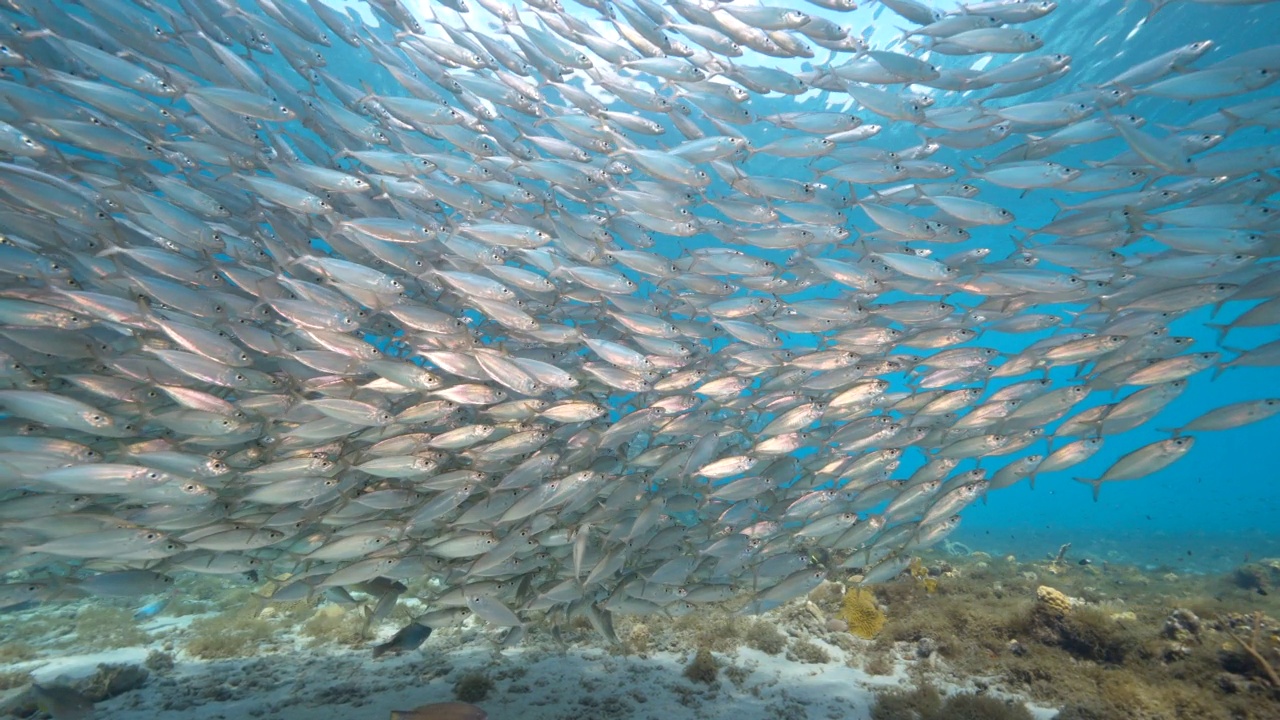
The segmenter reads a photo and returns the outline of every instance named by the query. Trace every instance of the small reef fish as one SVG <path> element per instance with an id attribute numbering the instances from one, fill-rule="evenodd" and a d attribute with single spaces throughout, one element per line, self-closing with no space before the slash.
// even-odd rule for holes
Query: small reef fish
<path id="1" fill-rule="evenodd" d="M 169 603 L 173 596 L 165 596 L 145 605 L 137 610 L 133 614 L 133 618 L 139 621 L 148 620 L 157 616 Z"/>
<path id="2" fill-rule="evenodd" d="M 423 644 L 432 632 L 432 628 L 417 622 L 412 622 L 400 630 L 390 639 L 386 642 L 373 647 L 372 655 L 375 659 L 387 654 L 396 655 L 415 650 Z"/>

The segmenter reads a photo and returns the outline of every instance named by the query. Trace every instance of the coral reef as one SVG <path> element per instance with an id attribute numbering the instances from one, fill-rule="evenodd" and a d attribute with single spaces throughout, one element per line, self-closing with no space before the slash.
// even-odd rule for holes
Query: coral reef
<path id="1" fill-rule="evenodd" d="M 468 703 L 474 703 L 484 700 L 493 689 L 495 684 L 492 678 L 482 671 L 477 670 L 465 673 L 458 678 L 453 687 L 454 696 L 457 700 Z"/>
<path id="2" fill-rule="evenodd" d="M 131 612 L 116 607 L 91 605 L 83 608 L 76 614 L 75 627 L 78 643 L 84 646 L 105 649 L 142 645 L 148 643 L 149 635 L 139 628 Z"/>
<path id="3" fill-rule="evenodd" d="M 837 572 L 834 580 L 762 617 L 743 616 L 734 600 L 673 618 L 660 615 L 614 616 L 618 655 L 684 652 L 684 681 L 674 684 L 693 706 L 720 692 L 760 687 L 751 653 L 737 654 L 743 646 L 802 664 L 842 663 L 882 677 L 905 671 L 912 678 L 981 678 L 978 694 L 945 695 L 927 687 L 881 695 L 874 717 L 883 720 L 1026 718 L 1022 708 L 1001 699 L 1014 693 L 1062 710 L 1059 720 L 1274 720 L 1280 717 L 1280 621 L 1280 593 L 1260 594 L 1257 583 L 1240 583 L 1240 567 L 1215 575 L 1198 575 L 1184 568 L 1130 566 L 1101 556 L 1087 564 L 1050 557 L 1030 562 L 975 553 L 957 556 L 926 552 L 898 578 L 870 588 L 848 587 L 851 577 Z M 344 605 L 300 602 L 245 603 L 241 608 L 196 618 L 189 625 L 158 632 L 143 666 L 105 666 L 81 692 L 93 698 L 107 697 L 147 681 L 148 669 L 158 687 L 181 683 L 185 673 L 173 672 L 175 662 L 250 656 L 291 648 L 299 636 L 335 655 L 360 642 L 364 616 Z M 0 625 L 0 652 L 15 661 L 53 657 L 86 642 L 94 650 L 146 638 L 128 613 L 103 604 L 82 603 L 53 613 L 21 615 L 23 621 Z M 474 701 L 520 686 L 501 671 L 460 668 L 424 655 L 423 679 L 449 677 L 459 700 Z M 599 646 L 598 632 L 582 617 L 560 626 L 558 636 L 532 617 L 528 633 L 534 642 Z M 34 701 L 21 692 L 29 667 L 18 666 L 0 679 L 28 716 L 35 712 Z M 174 703 L 220 702 L 252 691 L 248 681 L 227 681 L 215 695 L 190 694 Z M 478 638 L 477 629 L 465 625 L 442 636 L 444 643 L 469 643 Z M 343 683 L 334 686 L 332 702 L 348 702 L 365 690 Z M 1271 582 L 1269 561 L 1252 561 L 1244 574 Z M 636 659 L 606 656 L 605 663 L 633 663 Z"/>
<path id="4" fill-rule="evenodd" d="M 183 649 L 189 654 L 200 659 L 218 659 L 249 656 L 259 653 L 261 645 L 276 636 L 277 628 L 271 621 L 251 616 L 247 611 L 225 613 L 193 620 Z"/>
<path id="5" fill-rule="evenodd" d="M 710 651 L 705 648 L 700 648 L 683 671 L 684 676 L 692 681 L 709 684 L 715 681 L 718 675 L 719 665 Z"/>
<path id="6" fill-rule="evenodd" d="M 943 568 L 938 567 L 932 568 L 926 566 L 922 558 L 918 557 L 914 557 L 908 566 L 907 571 L 911 578 L 917 582 L 927 593 L 933 593 L 937 591 L 938 585 L 938 580 L 937 576 L 944 572 Z"/>
<path id="7" fill-rule="evenodd" d="M 1126 657 L 1139 648 L 1142 639 L 1126 625 L 1099 608 L 1084 606 L 1074 608 L 1068 613 L 1055 616 L 1056 608 L 1046 611 L 1042 602 L 1037 604 L 1031 636 L 1043 644 L 1056 646 L 1079 658 L 1107 664 L 1119 664 L 1125 661 Z"/>
<path id="8" fill-rule="evenodd" d="M 1002 700 L 993 696 L 962 693 L 946 698 L 937 720 L 1032 720 L 1033 716 L 1023 703 Z"/>
<path id="9" fill-rule="evenodd" d="M 1253 563 L 1248 563 L 1237 568 L 1230 578 L 1236 587 L 1262 595 L 1268 595 L 1277 585 L 1280 580 L 1280 560 L 1272 559 L 1266 559 Z"/>
<path id="10" fill-rule="evenodd" d="M 871 720 L 920 720 L 927 717 L 931 718 L 936 716 L 942 705 L 942 694 L 932 685 L 926 684 L 913 689 L 891 689 L 877 694 L 876 700 L 870 709 Z"/>
<path id="11" fill-rule="evenodd" d="M 175 661 L 172 654 L 158 650 L 151 650 L 148 654 L 144 661 L 144 665 L 147 669 L 160 674 L 166 673 L 174 669 L 175 665 Z"/>
<path id="12" fill-rule="evenodd" d="M 1272 630 L 1266 637 L 1261 634 L 1265 624 L 1262 612 L 1256 611 L 1249 622 L 1249 634 L 1246 638 L 1228 623 L 1224 629 L 1254 663 L 1254 672 L 1265 678 L 1273 689 L 1280 690 L 1280 674 L 1277 670 L 1280 665 L 1274 662 L 1274 658 L 1280 658 L 1280 643 L 1274 630 L 1275 624 L 1271 622 Z"/>
<path id="13" fill-rule="evenodd" d="M 755 619 L 747 628 L 745 634 L 745 643 L 752 648 L 771 655 L 776 655 L 782 652 L 786 646 L 786 636 L 779 631 L 775 623 L 765 619 Z"/>
<path id="14" fill-rule="evenodd" d="M 867 673 L 874 676 L 887 676 L 893 674 L 895 669 L 893 660 L 889 653 L 877 650 L 872 652 L 867 655 L 862 666 Z"/>
<path id="15" fill-rule="evenodd" d="M 1063 618 L 1070 613 L 1072 606 L 1070 598 L 1059 590 L 1048 586 L 1039 586 L 1036 591 L 1036 612 L 1051 618 Z"/>
<path id="16" fill-rule="evenodd" d="M 358 610 L 350 610 L 335 604 L 328 604 L 319 608 L 302 625 L 300 633 L 310 638 L 312 646 L 327 642 L 348 646 L 357 646 L 365 640 L 366 617 Z"/>
<path id="17" fill-rule="evenodd" d="M 820 664 L 832 662 L 831 654 L 823 647 L 808 640 L 801 639 L 794 642 L 789 649 L 786 656 L 788 660 L 809 664 Z"/>
<path id="18" fill-rule="evenodd" d="M 1202 627 L 1202 620 L 1190 610 L 1183 608 L 1177 608 L 1166 618 L 1162 632 L 1165 637 L 1182 642 L 1199 641 Z"/>
<path id="19" fill-rule="evenodd" d="M 46 690 L 63 688 L 84 702 L 96 704 L 122 695 L 145 685 L 149 677 L 149 672 L 139 665 L 125 664 L 99 664 L 94 674 L 69 684 L 60 681 L 49 686 L 40 685 Z M 40 696 L 31 686 L 11 698 L 0 710 L 5 717 L 28 718 L 35 716 L 45 717 Z M 78 712 L 65 715 L 68 719 L 86 717 Z M 53 720 L 60 720 L 55 710 Z"/>
<path id="20" fill-rule="evenodd" d="M 875 597 L 870 591 L 858 588 L 848 590 L 844 595 L 838 617 L 845 622 L 849 632 L 864 639 L 872 639 L 879 634 L 885 623 L 886 617 L 876 602 Z"/>
<path id="21" fill-rule="evenodd" d="M 932 685 L 925 684 L 913 689 L 893 689 L 879 693 L 871 710 L 871 720 L 1032 720 L 1033 716 L 1021 703 L 1008 702 L 991 696 L 962 693 L 945 697 Z"/>
<path id="22" fill-rule="evenodd" d="M 1257 662 L 1243 646 L 1253 646 L 1274 667 L 1280 666 L 1280 625 L 1266 615 L 1280 613 L 1280 595 L 1263 595 L 1235 583 L 1235 571 L 1220 575 L 1171 574 L 1167 568 L 1146 569 L 1104 561 L 1083 564 L 1059 562 L 1051 573 L 1054 558 L 1028 563 L 1011 558 L 995 561 L 976 555 L 965 557 L 944 556 L 951 567 L 937 593 L 929 594 L 918 582 L 896 581 L 875 587 L 876 598 L 887 611 L 886 623 L 861 664 L 871 673 L 888 671 L 893 657 L 916 656 L 925 644 L 957 675 L 989 678 L 1004 690 L 1026 694 L 1040 703 L 1063 708 L 1062 718 L 1080 720 L 1272 720 L 1280 716 L 1280 694 L 1273 689 L 1264 664 Z M 1260 604 L 1264 607 L 1260 622 L 1253 621 Z M 1052 588 L 1038 579 L 1054 576 Z"/>
<path id="23" fill-rule="evenodd" d="M 652 631 L 649 625 L 642 623 L 634 623 L 624 637 L 627 647 L 634 652 L 643 655 L 649 651 L 652 645 L 653 639 Z"/>
<path id="24" fill-rule="evenodd" d="M 749 620 L 741 616 L 731 614 L 722 610 L 710 610 L 706 612 L 698 612 L 678 618 L 676 622 L 677 630 L 688 636 L 688 641 L 682 645 L 696 649 L 706 649 L 714 652 L 727 653 L 732 651 L 740 645 Z"/>
<path id="25" fill-rule="evenodd" d="M 92 702 L 97 703 L 112 698 L 141 687 L 147 682 L 150 672 L 140 665 L 128 664 L 100 664 L 95 673 L 78 684 L 77 689 Z"/>

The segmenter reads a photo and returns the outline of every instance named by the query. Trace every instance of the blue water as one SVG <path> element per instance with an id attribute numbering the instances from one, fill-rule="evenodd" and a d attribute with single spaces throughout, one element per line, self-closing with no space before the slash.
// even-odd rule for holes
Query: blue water
<path id="1" fill-rule="evenodd" d="M 1068 470 L 1041 476 L 1034 491 L 1025 483 L 989 494 L 987 502 L 968 508 L 955 539 L 980 547 L 1038 555 L 1069 541 L 1079 545 L 1105 542 L 1151 560 L 1208 566 L 1234 563 L 1251 552 L 1254 557 L 1280 553 L 1280 474 L 1276 467 L 1276 438 L 1280 430 L 1280 416 L 1232 431 L 1199 433 L 1190 455 L 1145 479 L 1106 484 L 1095 503 L 1089 487 L 1070 478 L 1100 476 L 1114 460 L 1143 445 L 1168 436 L 1158 429 L 1177 427 L 1212 408 L 1243 400 L 1280 395 L 1280 368 L 1232 368 L 1214 380 L 1207 372 L 1192 376 L 1185 392 L 1152 421 L 1134 431 L 1107 437 L 1104 448 L 1091 459 Z M 1074 58 L 1067 78 L 1038 91 L 990 103 L 997 106 L 1052 99 L 1066 91 L 1098 85 L 1141 62 L 1189 43 L 1211 39 L 1216 45 L 1195 64 L 1202 68 L 1235 54 L 1273 45 L 1280 10 L 1273 6 L 1226 8 L 1175 2 L 1145 22 L 1149 7 L 1145 2 L 1066 1 L 1051 15 L 1024 26 L 1046 39 L 1041 53 L 1067 53 Z M 1188 103 L 1142 96 L 1113 111 L 1147 117 L 1147 129 L 1182 126 L 1221 107 L 1280 92 L 1274 86 L 1245 96 Z M 984 183 L 980 199 L 1013 210 L 1021 227 L 1034 227 L 1051 221 L 1057 209 L 1048 201 L 1055 196 L 1068 204 L 1100 195 L 1034 190 L 1025 194 Z M 1217 349 L 1217 338 L 1204 322 L 1226 323 L 1257 303 L 1229 302 L 1212 319 L 1205 309 L 1177 319 L 1169 334 L 1195 338 L 1195 351 Z M 902 19 L 875 3 L 867 3 L 858 12 L 831 18 L 855 28 L 874 21 L 867 34 L 873 46 L 893 38 Z M 940 254 L 981 246 L 992 247 L 992 259 L 1014 252 L 1009 228 L 974 228 L 970 243 L 946 247 Z M 1112 157 L 1128 148 L 1118 139 L 1096 143 L 1052 159 L 1074 167 Z M 916 127 L 888 122 L 885 131 L 864 145 L 896 149 L 919 143 Z M 823 109 L 825 96 L 750 100 L 757 111 Z M 1276 139 L 1258 127 L 1234 131 L 1216 150 L 1272 145 Z M 1275 327 L 1234 329 L 1228 338 L 1230 347 L 1254 347 L 1278 338 Z M 968 343 L 1015 354 L 1029 343 L 1028 335 L 1009 336 L 991 333 Z M 1125 396 L 1096 390 L 1076 411 Z M 808 178 L 801 162 L 770 166 L 769 173 L 785 177 L 784 167 Z M 993 158 L 1012 144 L 1008 141 L 974 152 L 977 158 Z M 854 226 L 875 229 L 855 207 L 848 212 Z M 937 92 L 940 105 L 958 102 L 954 93 Z M 785 337 L 793 347 L 812 347 L 807 338 Z M 932 158 L 952 162 L 956 152 L 945 149 Z M 1053 372 L 1053 378 L 1066 380 L 1071 373 Z M 863 112 L 868 123 L 885 120 Z M 923 460 L 904 457 L 904 467 Z M 959 305 L 974 300 L 948 298 Z M 941 58 L 949 67 L 957 58 Z M 1043 453 L 1043 442 L 1030 450 Z M 1000 467 L 1005 458 L 985 466 Z"/>
<path id="2" fill-rule="evenodd" d="M 1012 538 L 1044 533 L 1042 552 L 1055 545 L 1054 536 L 1079 543 L 1107 535 L 1124 537 L 1136 550 L 1155 545 L 1160 556 L 1185 558 L 1187 549 L 1199 554 L 1211 543 L 1239 543 L 1239 548 L 1258 546 L 1254 556 L 1276 553 L 1280 521 L 1280 474 L 1277 470 L 1276 437 L 1280 430 L 1280 416 L 1233 431 L 1197 434 L 1196 447 L 1181 461 L 1144 479 L 1105 485 L 1098 502 L 1092 502 L 1088 487 L 1071 481 L 1070 476 L 1097 477 L 1118 456 L 1166 436 L 1156 428 L 1176 427 L 1215 407 L 1252 398 L 1280 395 L 1280 368 L 1235 368 L 1212 381 L 1205 372 L 1191 377 L 1186 392 L 1149 424 L 1119 436 L 1108 436 L 1103 450 L 1081 465 L 1040 479 L 1033 493 L 1023 484 L 990 495 L 987 505 L 970 507 L 957 537 L 981 544 L 983 538 L 1003 538 L 1002 546 L 1013 550 L 1021 542 Z M 1078 86 L 1105 81 L 1135 64 L 1191 42 L 1211 39 L 1217 45 L 1197 63 L 1204 67 L 1231 55 L 1275 44 L 1280 12 L 1274 5 L 1228 8 L 1174 2 L 1147 23 L 1142 21 L 1150 6 L 1143 2 L 1062 2 L 1057 11 L 1031 25 L 1053 50 L 1074 56 L 1068 81 Z M 1235 98 L 1184 103 L 1154 98 L 1138 98 L 1122 109 L 1148 118 L 1148 129 L 1158 124 L 1176 127 L 1240 100 Z M 1218 338 L 1202 326 L 1208 314 L 1203 311 L 1178 320 L 1170 334 L 1195 337 L 1197 351 L 1216 347 Z M 1217 149 L 1271 145 L 1276 139 L 1257 127 L 1232 133 Z M 1280 337 L 1274 328 L 1231 330 L 1229 346 L 1253 347 Z M 1089 156 L 1100 160 L 1124 149 L 1120 142 L 1109 141 L 1089 146 Z M 1214 321 L 1224 324 L 1254 305 L 1250 303 L 1228 303 Z M 1051 207 L 1008 205 L 1048 220 Z M 1094 393 L 1082 407 L 1112 400 L 1109 393 Z M 1280 92 L 1273 86 L 1243 98 L 1255 99 Z M 998 340 L 988 337 L 978 341 L 999 348 Z M 1241 551 L 1223 561 L 1238 561 Z M 1048 98 L 1048 89 L 1032 94 Z"/>
<path id="3" fill-rule="evenodd" d="M 1107 436 L 1104 448 L 1087 461 L 1067 470 L 1041 476 L 1034 491 L 1025 483 L 989 494 L 986 504 L 970 506 L 954 539 L 979 547 L 1038 556 L 1068 541 L 1083 547 L 1093 543 L 1123 550 L 1143 559 L 1220 569 L 1250 555 L 1257 557 L 1280 553 L 1280 474 L 1275 463 L 1280 416 L 1232 431 L 1199 433 L 1193 451 L 1170 467 L 1139 480 L 1106 484 L 1095 503 L 1089 487 L 1070 478 L 1100 476 L 1114 460 L 1145 444 L 1167 437 L 1160 429 L 1177 427 L 1210 409 L 1243 400 L 1280 395 L 1280 368 L 1231 368 L 1214 380 L 1207 371 L 1190 377 L 1185 392 L 1152 421 L 1130 432 Z M 1067 1 L 1046 17 L 1023 26 L 1046 39 L 1040 53 L 1066 53 L 1074 58 L 1067 78 L 1038 91 L 990 103 L 997 106 L 1052 99 L 1067 91 L 1097 85 L 1148 59 L 1192 42 L 1212 40 L 1216 45 L 1194 65 L 1204 67 L 1241 52 L 1274 45 L 1280 12 L 1274 5 L 1228 8 L 1184 2 L 1171 4 L 1146 22 L 1150 6 L 1143 2 Z M 1141 96 L 1112 112 L 1143 115 L 1151 132 L 1158 126 L 1179 127 L 1226 106 L 1279 93 L 1275 86 L 1245 96 L 1188 103 Z M 1017 226 L 1032 227 L 1051 221 L 1057 209 L 1048 200 L 1055 196 L 1069 204 L 1101 195 L 1035 190 L 1025 194 L 984 183 L 980 199 L 1011 209 L 1018 218 Z M 1177 319 L 1169 334 L 1195 338 L 1194 351 L 1217 349 L 1218 339 L 1204 322 L 1228 323 L 1257 302 L 1229 302 L 1212 319 L 1205 309 Z M 832 19 L 857 27 L 869 17 L 874 19 L 871 43 L 894 36 L 888 26 L 907 24 L 877 3 L 867 3 L 858 12 Z M 1014 251 L 1008 228 L 974 228 L 972 242 L 948 247 L 940 254 L 981 246 L 993 247 L 992 259 Z M 1090 160 L 1105 160 L 1127 149 L 1121 139 L 1097 143 L 1052 158 L 1075 168 Z M 899 149 L 920 142 L 914 127 L 891 126 L 865 145 Z M 1237 348 L 1255 347 L 1280 337 L 1273 327 L 1232 329 L 1227 345 Z M 1261 128 L 1245 128 L 1233 133 L 1214 150 L 1271 145 L 1276 139 Z M 1009 336 L 992 333 L 968 343 L 1015 354 L 1028 344 L 1027 335 Z M 1129 392 L 1096 391 L 1074 410 L 1115 401 Z M 821 108 L 819 99 L 784 99 L 768 105 Z M 1011 145 L 1009 141 L 974 152 L 978 158 L 992 158 Z M 848 211 L 855 225 L 874 228 L 859 210 Z M 939 104 L 955 103 L 955 94 L 938 92 Z M 945 149 L 932 158 L 951 161 L 953 152 Z M 934 3 L 935 8 L 951 9 L 954 3 Z M 869 123 L 884 120 L 866 113 Z M 1043 442 L 1030 450 L 1043 453 Z M 1054 378 L 1070 377 L 1055 370 Z"/>

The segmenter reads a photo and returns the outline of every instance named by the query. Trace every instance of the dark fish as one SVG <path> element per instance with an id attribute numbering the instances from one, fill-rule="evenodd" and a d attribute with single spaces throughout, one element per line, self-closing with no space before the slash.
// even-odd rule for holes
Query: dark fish
<path id="1" fill-rule="evenodd" d="M 421 646 L 432 633 L 432 628 L 417 622 L 412 622 L 397 632 L 391 639 L 384 643 L 374 647 L 372 657 L 377 658 L 385 654 L 396 655 L 414 650 Z"/>

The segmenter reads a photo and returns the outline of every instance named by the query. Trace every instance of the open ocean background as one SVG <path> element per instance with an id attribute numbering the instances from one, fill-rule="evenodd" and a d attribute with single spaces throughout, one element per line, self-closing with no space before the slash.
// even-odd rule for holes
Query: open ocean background
<path id="1" fill-rule="evenodd" d="M 1143 479 L 1105 485 L 1096 504 L 1087 488 L 1070 477 L 1097 477 L 1120 455 L 1167 436 L 1158 429 L 1179 427 L 1209 409 L 1252 398 L 1280 396 L 1280 368 L 1232 368 L 1213 380 L 1208 372 L 1191 376 L 1186 391 L 1150 423 L 1118 436 L 1108 436 L 1103 450 L 1079 466 L 1040 478 L 1033 492 L 1025 483 L 989 494 L 986 506 L 977 504 L 964 511 L 964 522 L 952 539 L 989 551 L 1030 556 L 1055 551 L 1061 543 L 1073 542 L 1073 557 L 1085 557 L 1091 548 L 1140 561 L 1208 571 L 1225 571 L 1245 559 L 1280 555 L 1280 416 L 1228 432 L 1198 433 L 1194 449 L 1182 461 Z M 1189 43 L 1209 39 L 1216 45 L 1201 61 L 1208 65 L 1230 55 L 1275 44 L 1280 11 L 1275 4 L 1232 8 L 1173 1 L 1149 22 L 1141 22 L 1151 6 L 1145 2 L 1063 0 L 1056 11 L 1030 26 L 1056 51 L 1073 56 L 1070 81 L 1076 85 L 1104 82 L 1140 62 Z M 1215 110 L 1215 101 L 1188 103 L 1140 96 L 1120 110 L 1146 116 L 1150 123 L 1178 128 Z M 1196 338 L 1195 350 L 1216 347 L 1217 337 L 1203 327 L 1205 322 L 1228 323 L 1252 304 L 1230 303 L 1211 320 L 1205 309 L 1184 316 L 1172 325 L 1170 334 Z M 1052 218 L 1053 207 L 1019 202 L 1016 192 L 993 187 L 982 196 L 1011 209 L 1020 220 L 1015 224 L 1033 227 Z M 1277 328 L 1233 328 L 1226 343 L 1229 347 L 1252 347 L 1277 339 Z M 1218 149 L 1276 142 L 1257 127 L 1230 136 Z M 1111 392 L 1094 392 L 1078 409 L 1113 401 Z M 1015 348 L 997 336 L 985 335 L 976 342 L 1002 350 Z M 1086 148 L 1089 158 L 1107 157 L 1098 147 L 1124 148 L 1115 140 Z M 1023 97 L 1026 102 L 1052 98 L 1055 92 L 1054 85 Z M 892 16 L 886 9 L 874 7 L 882 22 Z M 1280 93 L 1274 85 L 1253 96 Z M 1065 153 L 1060 162 L 1071 165 L 1072 156 Z M 987 236 L 975 231 L 976 241 Z"/>
<path id="2" fill-rule="evenodd" d="M 1099 477 L 1116 459 L 1141 446 L 1168 436 L 1159 430 L 1178 427 L 1210 409 L 1245 400 L 1280 395 L 1280 368 L 1231 368 L 1215 379 L 1207 372 L 1190 376 L 1186 391 L 1151 422 L 1124 434 L 1107 436 L 1103 449 L 1081 465 L 1040 477 L 1033 492 L 1026 482 L 989 493 L 986 501 L 966 508 L 962 525 L 950 539 L 993 554 L 1012 553 L 1029 558 L 1056 551 L 1062 543 L 1073 543 L 1072 558 L 1108 557 L 1205 572 L 1224 572 L 1245 559 L 1280 555 L 1280 416 L 1230 431 L 1196 434 L 1196 446 L 1184 459 L 1143 479 L 1105 484 L 1096 503 L 1087 487 L 1071 477 Z M 1139 63 L 1189 43 L 1210 39 L 1216 46 L 1198 63 L 1204 67 L 1230 55 L 1275 44 L 1280 12 L 1273 4 L 1230 8 L 1175 1 L 1145 22 L 1150 6 L 1145 2 L 1063 0 L 1055 12 L 1026 26 L 1046 40 L 1044 50 L 1072 55 L 1072 71 L 1065 80 L 993 106 L 1054 99 L 1068 86 L 1100 84 Z M 1186 102 L 1139 96 L 1115 112 L 1146 116 L 1151 126 L 1180 127 L 1237 100 Z M 1051 221 L 1058 209 L 1042 200 L 1056 193 L 1038 189 L 1031 203 L 1018 191 L 985 184 L 982 199 L 1010 209 L 1018 219 L 1014 226 L 1035 227 Z M 1207 322 L 1227 324 L 1254 303 L 1229 303 L 1211 318 L 1207 309 L 1189 313 L 1172 324 L 1170 334 L 1195 338 L 1195 350 L 1216 349 L 1219 338 L 1203 326 Z M 870 1 L 852 13 L 827 15 L 856 29 L 870 23 L 867 37 L 874 46 L 902 33 L 896 27 L 907 24 L 880 4 Z M 995 258 L 1014 250 L 1010 228 L 974 228 L 972 241 L 947 248 L 949 252 L 989 245 Z M 1016 354 L 1034 338 L 1064 332 L 1061 327 L 1038 335 L 985 333 L 970 343 Z M 865 144 L 899 149 L 920 141 L 913 126 L 887 121 L 885 131 Z M 1054 158 L 1071 167 L 1074 160 L 1101 160 L 1126 150 L 1122 140 L 1108 140 Z M 1231 329 L 1227 346 L 1252 347 L 1277 339 L 1276 327 Z M 778 111 L 829 109 L 825 92 L 800 98 L 772 98 Z M 1217 150 L 1276 142 L 1257 127 L 1233 133 Z M 1128 392 L 1096 391 L 1070 413 L 1115 400 Z M 898 476 L 905 477 L 924 460 L 918 453 L 905 455 Z M 1010 145 L 1005 143 L 975 152 L 976 158 L 991 158 Z M 863 229 L 875 229 L 863 214 L 854 210 L 851 221 Z M 1066 380 L 1075 368 L 1057 368 L 1050 377 Z M 931 5 L 948 12 L 960 3 L 938 2 Z M 800 338 L 783 336 L 793 346 L 809 347 Z M 1280 92 L 1274 85 L 1249 97 Z M 998 468 L 1007 460 L 1002 457 L 984 467 Z M 805 3 L 805 11 L 820 15 L 824 12 Z M 752 98 L 753 108 L 760 112 L 760 98 Z M 1068 204 L 1079 200 L 1057 192 Z"/>

